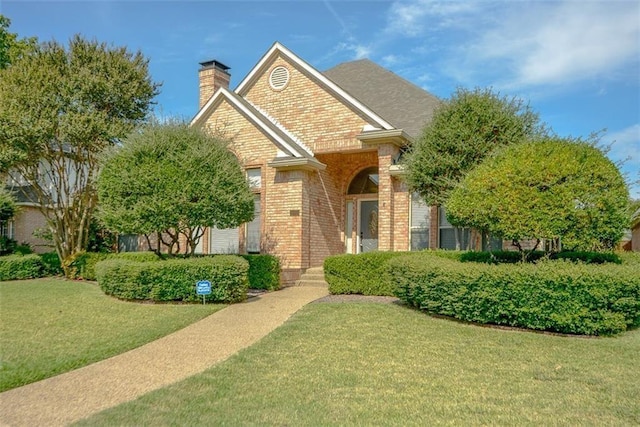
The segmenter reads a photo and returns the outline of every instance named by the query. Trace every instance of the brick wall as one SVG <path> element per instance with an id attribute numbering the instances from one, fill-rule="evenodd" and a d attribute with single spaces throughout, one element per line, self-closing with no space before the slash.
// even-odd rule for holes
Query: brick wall
<path id="1" fill-rule="evenodd" d="M 367 122 L 352 110 L 344 105 L 308 76 L 297 69 L 283 57 L 277 57 L 268 68 L 266 73 L 260 77 L 244 96 L 252 103 L 258 106 L 267 112 L 290 131 L 302 140 L 315 154 L 349 150 L 358 150 L 366 148 L 356 137 Z M 278 66 L 285 66 L 289 71 L 290 76 L 288 85 L 281 90 L 274 90 L 270 87 L 269 78 L 271 71 Z"/>
<path id="2" fill-rule="evenodd" d="M 28 243 L 36 253 L 40 253 L 49 252 L 53 250 L 51 243 L 40 238 L 36 238 L 33 234 L 37 229 L 46 229 L 47 225 L 46 220 L 37 208 L 28 206 L 20 206 L 19 212 L 14 219 L 14 239 L 19 243 Z"/>

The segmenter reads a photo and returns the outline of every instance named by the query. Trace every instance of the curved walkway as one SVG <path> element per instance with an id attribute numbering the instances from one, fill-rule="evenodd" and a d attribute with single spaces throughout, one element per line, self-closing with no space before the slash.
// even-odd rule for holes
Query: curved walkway
<path id="1" fill-rule="evenodd" d="M 0 394 L 0 426 L 54 426 L 67 425 L 103 410 L 134 399 L 150 391 L 161 388 L 203 371 L 257 341 L 285 322 L 288 318 L 306 304 L 329 294 L 326 287 L 298 286 L 263 294 L 244 303 L 232 305 L 198 322 L 165 337 L 128 352 L 70 372 L 5 392 Z"/>

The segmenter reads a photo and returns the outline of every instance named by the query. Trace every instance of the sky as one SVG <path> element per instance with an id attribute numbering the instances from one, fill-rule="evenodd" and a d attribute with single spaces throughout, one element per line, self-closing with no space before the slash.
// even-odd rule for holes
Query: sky
<path id="1" fill-rule="evenodd" d="M 489 87 L 502 95 L 524 99 L 559 136 L 586 137 L 599 131 L 602 146 L 609 149 L 608 156 L 619 165 L 629 185 L 632 198 L 640 199 L 640 24 L 640 0 L 593 1 L 589 0 L 553 1 L 435 1 L 431 0 L 377 1 L 338 0 L 258 1 L 54 1 L 0 0 L 0 13 L 11 19 L 10 31 L 22 37 L 36 36 L 40 41 L 54 40 L 65 44 L 75 34 L 116 46 L 126 46 L 133 51 L 139 50 L 148 58 L 152 79 L 162 83 L 160 95 L 156 98 L 155 113 L 164 117 L 176 116 L 189 119 L 197 113 L 199 62 L 215 59 L 230 67 L 232 88 L 238 85 L 277 40 L 320 72 L 350 60 L 368 58 L 442 99 L 449 98 L 459 86 L 468 89 Z"/>

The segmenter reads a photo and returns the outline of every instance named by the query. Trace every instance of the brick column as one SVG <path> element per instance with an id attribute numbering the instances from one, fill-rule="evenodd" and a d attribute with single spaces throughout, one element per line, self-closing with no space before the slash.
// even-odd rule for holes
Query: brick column
<path id="1" fill-rule="evenodd" d="M 378 199 L 378 249 L 382 251 L 394 250 L 394 187 L 391 176 L 389 172 L 392 162 L 393 156 L 397 154 L 398 148 L 392 144 L 380 144 L 378 147 L 378 166 L 379 170 Z"/>

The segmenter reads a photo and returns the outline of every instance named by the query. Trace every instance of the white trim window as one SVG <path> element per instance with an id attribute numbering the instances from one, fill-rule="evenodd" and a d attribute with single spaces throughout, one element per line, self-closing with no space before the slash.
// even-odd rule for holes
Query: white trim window
<path id="1" fill-rule="evenodd" d="M 463 228 L 455 227 L 449 223 L 446 217 L 446 212 L 444 207 L 440 206 L 438 210 L 439 224 L 439 248 L 453 250 L 469 250 L 471 247 L 471 233 L 469 228 Z"/>
<path id="2" fill-rule="evenodd" d="M 251 190 L 257 190 L 257 191 L 261 190 L 262 180 L 261 172 L 261 168 L 251 168 L 246 170 L 248 182 L 249 182 L 249 186 Z"/>
<path id="3" fill-rule="evenodd" d="M 14 239 L 15 233 L 15 225 L 13 220 L 7 220 L 9 221 L 4 221 L 0 222 L 0 236 L 5 237 L 10 239 Z"/>
<path id="4" fill-rule="evenodd" d="M 416 251 L 430 248 L 429 245 L 431 218 L 431 209 L 417 193 L 413 193 L 411 196 L 410 227 L 410 251 Z"/>

